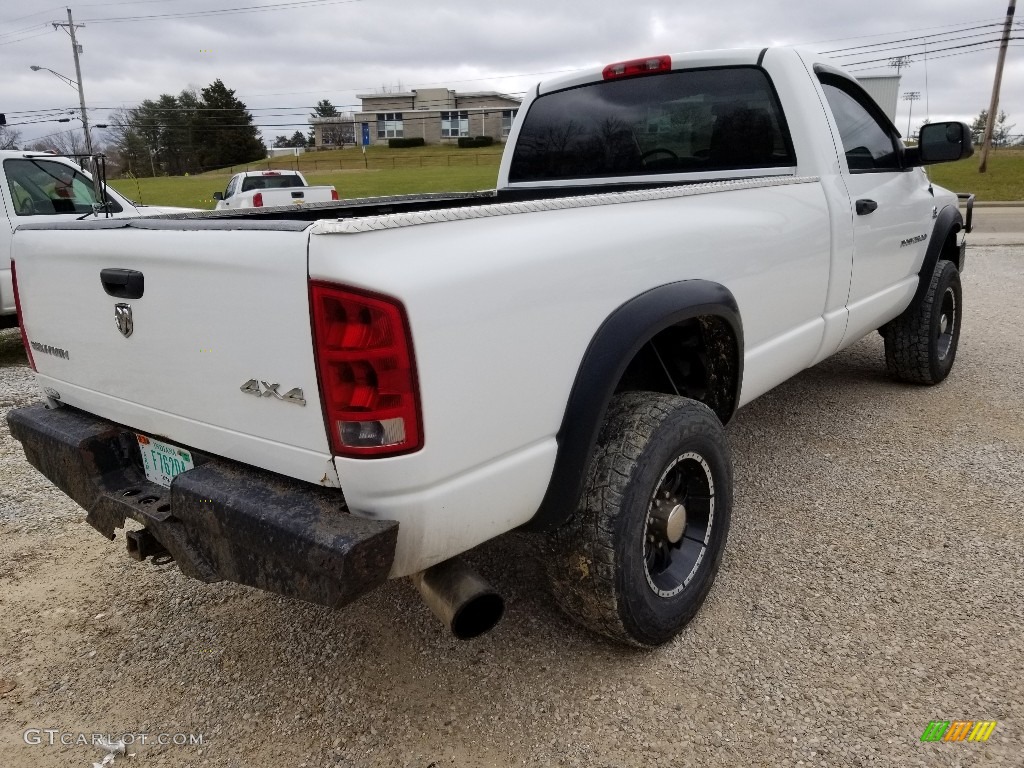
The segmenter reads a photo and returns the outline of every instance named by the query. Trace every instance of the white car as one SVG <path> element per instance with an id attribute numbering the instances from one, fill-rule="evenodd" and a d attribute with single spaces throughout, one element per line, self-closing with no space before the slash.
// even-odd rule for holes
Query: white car
<path id="1" fill-rule="evenodd" d="M 456 557 L 486 540 L 520 528 L 543 535 L 554 596 L 574 619 L 618 641 L 647 647 L 667 642 L 693 617 L 708 593 L 724 553 L 732 505 L 732 465 L 723 425 L 745 403 L 876 330 L 883 332 L 888 370 L 898 380 L 937 385 L 951 372 L 961 327 L 965 223 L 956 194 L 931 184 L 922 166 L 971 155 L 970 131 L 962 122 L 925 125 L 917 148 L 905 148 L 896 128 L 853 78 L 806 50 L 771 48 L 661 56 L 616 63 L 546 82 L 529 91 L 512 128 L 493 192 L 356 200 L 328 209 L 209 214 L 186 220 L 50 223 L 18 229 L 14 250 L 24 334 L 46 404 L 10 411 L 9 426 L 33 464 L 88 511 L 88 522 L 111 539 L 130 517 L 146 527 L 126 534 L 134 557 L 174 558 L 186 574 L 208 581 L 227 579 L 337 608 L 389 578 L 412 576 L 433 609 L 463 638 L 487 630 L 501 615 L 501 599 Z"/>

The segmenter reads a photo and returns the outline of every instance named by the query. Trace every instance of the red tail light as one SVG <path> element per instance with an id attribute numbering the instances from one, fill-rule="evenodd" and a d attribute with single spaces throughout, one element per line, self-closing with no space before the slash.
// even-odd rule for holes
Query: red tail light
<path id="1" fill-rule="evenodd" d="M 603 71 L 603 78 L 607 80 L 663 72 L 671 70 L 671 56 L 663 55 L 617 63 L 606 66 Z"/>
<path id="2" fill-rule="evenodd" d="M 339 200 L 339 194 L 337 190 L 336 189 L 332 189 L 331 195 L 331 199 L 335 201 Z"/>
<path id="3" fill-rule="evenodd" d="M 261 192 L 256 192 L 253 197 L 253 207 L 263 207 L 263 196 Z"/>
<path id="4" fill-rule="evenodd" d="M 36 368 L 31 347 L 25 330 L 19 296 L 15 262 L 11 261 L 12 284 L 14 295 L 17 319 L 20 329 L 21 335 L 31 369 L 35 372 Z"/>
<path id="5" fill-rule="evenodd" d="M 310 282 L 314 341 L 321 393 L 332 452 L 337 455 L 354 457 L 395 455 L 417 451 L 423 444 L 418 387 L 410 333 L 403 306 L 395 299 L 328 283 Z"/>

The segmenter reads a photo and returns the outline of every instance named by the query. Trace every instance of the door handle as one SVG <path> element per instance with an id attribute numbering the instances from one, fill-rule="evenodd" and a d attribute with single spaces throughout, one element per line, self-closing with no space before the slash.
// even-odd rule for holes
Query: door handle
<path id="1" fill-rule="evenodd" d="M 857 215 L 866 215 L 871 213 L 876 210 L 878 206 L 875 201 L 868 199 L 861 199 L 856 201 L 856 211 Z"/>
<path id="2" fill-rule="evenodd" d="M 144 292 L 144 276 L 142 272 L 128 269 L 112 268 L 104 268 L 100 272 L 101 283 L 106 293 L 111 296 L 124 299 L 140 299 Z"/>

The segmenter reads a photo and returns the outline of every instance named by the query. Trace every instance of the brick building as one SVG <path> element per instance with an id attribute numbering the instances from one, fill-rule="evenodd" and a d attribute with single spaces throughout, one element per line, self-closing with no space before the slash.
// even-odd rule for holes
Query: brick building
<path id="1" fill-rule="evenodd" d="M 473 92 L 461 93 L 445 88 L 434 88 L 382 94 L 360 94 L 362 109 L 353 116 L 352 134 L 356 143 L 362 143 L 363 125 L 367 126 L 370 144 L 386 144 L 389 138 L 423 138 L 426 144 L 457 143 L 459 137 L 491 136 L 496 142 L 504 141 L 509 133 L 514 115 L 521 103 L 520 99 L 496 92 Z M 335 126 L 341 118 L 315 118 L 310 120 L 319 146 L 325 145 L 321 139 L 325 130 Z"/>

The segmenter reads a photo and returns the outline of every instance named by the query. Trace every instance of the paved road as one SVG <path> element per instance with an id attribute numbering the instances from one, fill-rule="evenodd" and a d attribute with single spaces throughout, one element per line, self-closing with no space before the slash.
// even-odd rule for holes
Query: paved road
<path id="1" fill-rule="evenodd" d="M 976 206 L 974 210 L 974 230 L 969 236 L 969 243 L 976 245 L 1024 245 L 1024 203 L 1013 206 Z"/>

